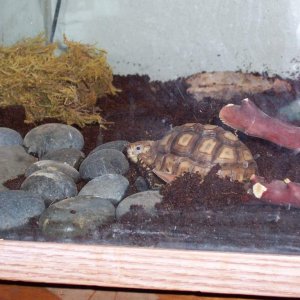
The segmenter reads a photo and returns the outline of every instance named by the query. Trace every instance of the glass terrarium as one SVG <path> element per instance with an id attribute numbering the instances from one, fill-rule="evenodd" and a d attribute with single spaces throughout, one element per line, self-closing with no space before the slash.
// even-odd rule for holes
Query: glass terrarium
<path id="1" fill-rule="evenodd" d="M 299 75 L 300 3 L 296 0 L 267 1 L 133 0 L 70 1 L 32 0 L 24 2 L 1 0 L 0 88 L 0 247 L 0 279 L 42 282 L 140 288 L 283 296 L 299 296 L 300 254 L 300 166 L 300 129 Z"/>

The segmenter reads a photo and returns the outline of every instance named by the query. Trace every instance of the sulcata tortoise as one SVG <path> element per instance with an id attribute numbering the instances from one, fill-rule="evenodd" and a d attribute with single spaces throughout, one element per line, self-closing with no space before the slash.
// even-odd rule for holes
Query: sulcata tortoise
<path id="1" fill-rule="evenodd" d="M 164 135 L 162 139 L 155 141 L 140 141 L 129 144 L 127 151 L 128 158 L 144 169 L 151 171 L 167 183 L 186 172 L 199 173 L 203 179 L 214 166 L 219 164 L 220 168 L 217 174 L 222 178 L 228 177 L 232 180 L 236 180 L 241 182 L 249 180 L 251 176 L 256 173 L 257 169 L 256 163 L 249 149 L 232 133 L 218 126 L 212 125 L 203 125 L 199 123 L 189 123 L 175 127 Z M 148 178 L 151 184 L 151 178 Z"/>

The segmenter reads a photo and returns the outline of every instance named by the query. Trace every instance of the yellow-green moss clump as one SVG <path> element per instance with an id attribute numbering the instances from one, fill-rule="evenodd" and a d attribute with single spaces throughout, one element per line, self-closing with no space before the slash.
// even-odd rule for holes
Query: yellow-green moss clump
<path id="1" fill-rule="evenodd" d="M 25 109 L 27 123 L 31 123 L 42 120 L 46 118 L 55 118 L 68 124 L 76 124 L 82 126 L 95 122 L 104 125 L 106 121 L 95 110 L 97 98 L 109 94 L 114 94 L 117 90 L 112 84 L 113 77 L 111 69 L 106 60 L 106 52 L 93 46 L 67 40 L 64 41 L 67 47 L 67 51 L 59 55 L 55 55 L 55 51 L 59 48 L 56 43 L 46 45 L 45 40 L 42 36 L 24 40 L 10 47 L 0 47 L 0 107 L 4 107 L 14 105 L 22 105 Z"/>

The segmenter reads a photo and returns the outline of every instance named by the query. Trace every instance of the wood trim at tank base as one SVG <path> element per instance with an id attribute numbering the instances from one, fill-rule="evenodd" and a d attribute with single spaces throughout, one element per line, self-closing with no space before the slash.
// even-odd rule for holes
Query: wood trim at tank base
<path id="1" fill-rule="evenodd" d="M 211 293 L 300 297 L 300 256 L 288 255 L 252 254 L 226 252 L 200 251 L 148 248 L 69 244 L 13 241 L 0 240 L 0 279 L 5 280 L 62 284 L 91 285 L 95 286 L 182 291 L 193 291 Z"/>

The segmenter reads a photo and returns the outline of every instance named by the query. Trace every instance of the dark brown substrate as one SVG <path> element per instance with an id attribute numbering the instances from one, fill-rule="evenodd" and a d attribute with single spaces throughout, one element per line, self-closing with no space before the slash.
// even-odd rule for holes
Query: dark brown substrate
<path id="1" fill-rule="evenodd" d="M 124 216 L 121 221 L 106 226 L 74 242 L 183 248 L 190 249 L 206 249 L 213 250 L 275 252 L 285 253 L 300 252 L 300 209 L 267 205 L 256 200 L 248 194 L 242 184 L 217 178 L 214 169 L 200 185 L 198 175 L 186 174 L 162 189 L 163 202 L 157 206 L 158 212 L 156 216 L 147 215 L 140 207 L 132 207 L 131 212 Z M 150 82 L 148 76 L 115 76 L 115 85 L 123 91 L 116 96 L 99 100 L 99 105 L 106 120 L 114 123 L 105 130 L 99 130 L 99 125 L 88 126 L 81 130 L 85 139 L 84 153 L 88 154 L 96 145 L 98 138 L 104 142 L 121 139 L 132 141 L 160 138 L 172 126 L 193 122 L 217 124 L 227 129 L 220 121 L 218 117 L 219 110 L 226 104 L 220 100 L 208 99 L 198 103 L 185 93 L 186 88 L 181 79 L 168 82 Z M 240 139 L 249 147 L 257 161 L 260 175 L 270 179 L 287 179 L 300 182 L 300 155 L 279 147 L 268 142 L 239 133 Z M 246 95 L 269 115 L 276 116 L 278 109 L 295 99 L 295 93 L 278 95 L 267 93 L 258 95 Z M 39 124 L 24 124 L 24 110 L 20 107 L 12 107 L 0 110 L 0 125 L 12 128 L 20 132 L 23 136 L 32 128 Z M 36 219 L 32 221 L 29 226 L 5 234 L 4 238 L 27 240 L 48 240 L 39 233 Z M 132 164 L 127 176 L 131 184 L 127 194 L 136 192 L 133 182 L 139 174 L 135 166 Z M 11 188 L 18 188 L 25 178 L 21 177 L 5 184 Z M 293 82 L 294 91 L 299 90 L 298 82 Z M 238 104 L 242 98 L 237 98 L 229 102 Z M 82 181 L 77 187 L 82 188 Z"/>

